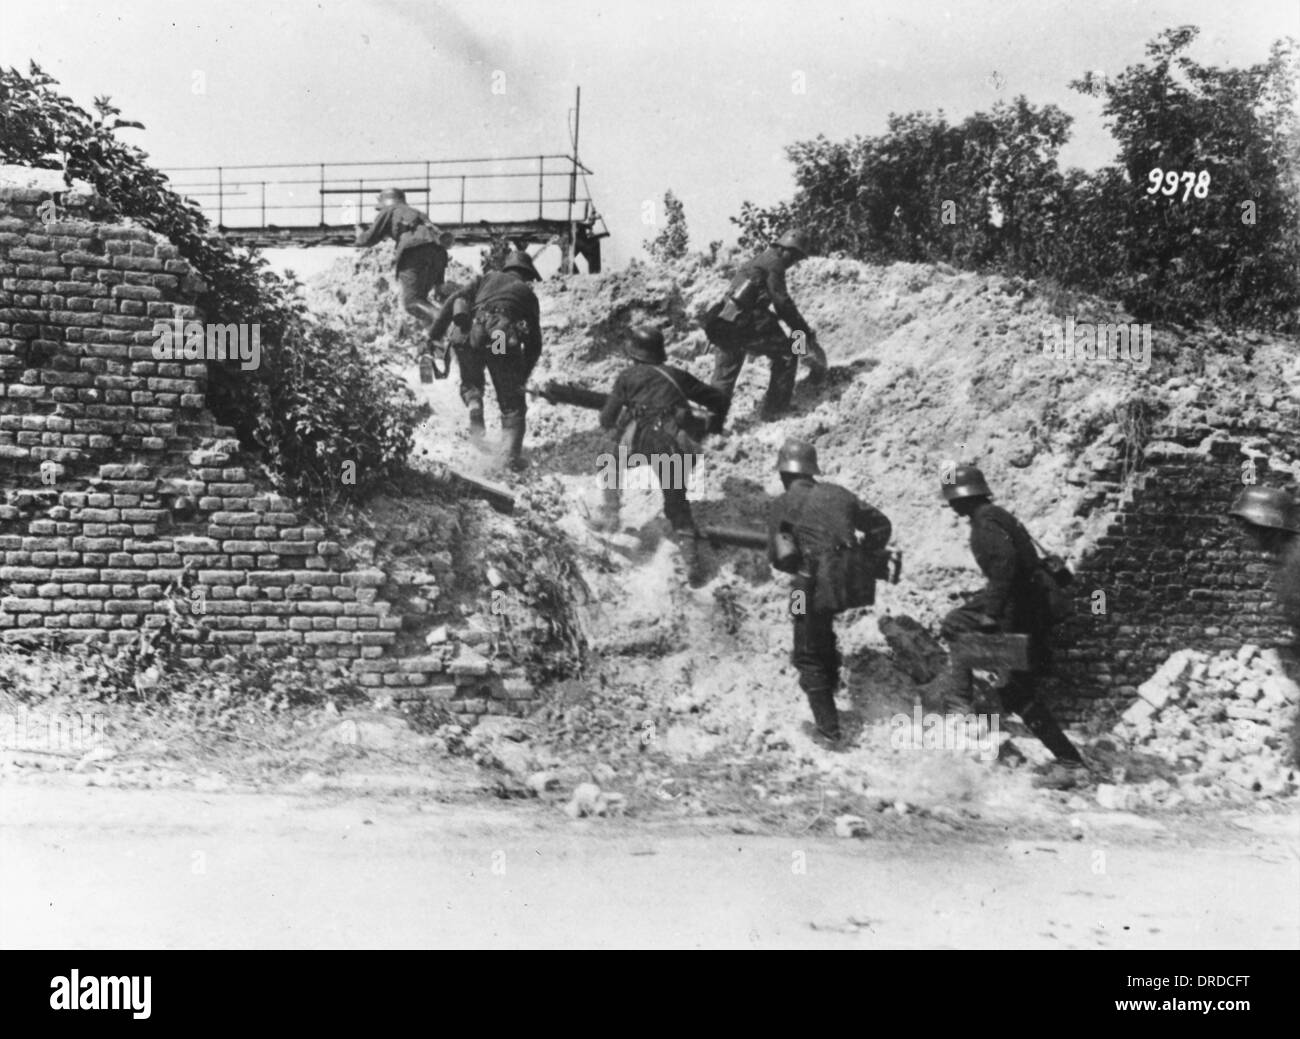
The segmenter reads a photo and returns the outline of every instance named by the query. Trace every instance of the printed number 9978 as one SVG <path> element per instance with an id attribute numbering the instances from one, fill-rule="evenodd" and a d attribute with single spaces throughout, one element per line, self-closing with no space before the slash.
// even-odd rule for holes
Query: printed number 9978
<path id="1" fill-rule="evenodd" d="M 1191 172 L 1164 171 L 1159 168 L 1153 168 L 1148 175 L 1150 186 L 1145 193 L 1152 195 L 1159 191 L 1167 196 L 1173 196 L 1177 191 L 1180 180 L 1185 186 L 1182 201 L 1186 201 L 1192 193 L 1199 199 L 1207 198 L 1210 181 L 1209 171 L 1201 171 L 1198 175 Z"/>

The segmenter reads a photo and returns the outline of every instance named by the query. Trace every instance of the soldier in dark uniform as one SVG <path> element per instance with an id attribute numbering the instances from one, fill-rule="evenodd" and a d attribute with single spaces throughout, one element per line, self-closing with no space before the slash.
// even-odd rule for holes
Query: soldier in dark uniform
<path id="1" fill-rule="evenodd" d="M 629 455 L 642 455 L 657 470 L 666 516 L 679 542 L 692 587 L 702 583 L 696 540 L 697 533 L 687 495 L 687 477 L 700 458 L 698 438 L 705 431 L 692 428 L 690 402 L 695 402 L 715 413 L 707 431 L 718 432 L 728 402 L 724 394 L 679 368 L 667 365 L 663 332 L 653 327 L 639 327 L 633 330 L 625 353 L 634 363 L 619 374 L 598 417 L 602 428 L 616 431 L 618 442 Z M 616 523 L 617 494 L 606 496 L 605 511 L 613 510 Z M 617 471 L 621 481 L 621 465 Z"/>
<path id="2" fill-rule="evenodd" d="M 539 359 L 542 347 L 539 302 L 528 282 L 540 279 L 530 256 L 524 251 L 513 251 L 506 257 L 503 269 L 476 278 L 445 301 L 430 330 L 430 341 L 441 339 L 455 319 L 464 334 L 453 343 L 461 376 L 461 397 L 469 409 L 470 435 L 480 436 L 484 433 L 483 400 L 486 373 L 490 373 L 500 409 L 506 462 L 514 469 L 522 468 L 522 448 L 526 425 L 526 383 Z"/>
<path id="3" fill-rule="evenodd" d="M 793 396 L 799 355 L 806 357 L 815 374 L 824 374 L 827 362 L 814 333 L 787 292 L 785 272 L 809 255 L 808 236 L 792 230 L 740 269 L 733 279 L 726 300 L 711 310 L 704 329 L 716 352 L 715 368 L 712 383 L 731 399 L 747 354 L 766 356 L 770 360 L 771 374 L 761 413 L 764 420 L 775 418 L 787 410 Z M 780 320 L 801 339 L 802 347 L 797 347 L 795 338 L 781 327 Z"/>
<path id="4" fill-rule="evenodd" d="M 1236 518 L 1254 546 L 1278 561 L 1271 583 L 1275 597 L 1292 632 L 1293 638 L 1300 639 L 1300 539 L 1294 500 L 1288 492 L 1279 488 L 1248 486 L 1239 494 L 1229 513 Z M 1300 640 L 1282 647 L 1282 659 L 1288 675 L 1294 681 L 1300 680 Z M 1292 758 L 1295 765 L 1300 766 L 1300 707 L 1292 731 Z"/>
<path id="5" fill-rule="evenodd" d="M 404 192 L 391 187 L 379 193 L 376 218 L 368 230 L 357 224 L 355 244 L 359 247 L 371 247 L 386 237 L 392 237 L 396 243 L 396 274 L 400 285 L 402 304 L 407 313 L 426 325 L 432 325 L 437 315 L 436 309 L 428 300 L 429 293 L 442 285 L 449 260 L 448 248 L 453 240 L 449 234 L 444 234 L 422 213 L 407 204 Z"/>
<path id="6" fill-rule="evenodd" d="M 1015 516 L 990 502 L 992 495 L 980 470 L 972 466 L 957 466 L 952 482 L 941 482 L 942 494 L 956 513 L 971 520 L 971 549 L 987 583 L 984 589 L 962 606 L 947 614 L 940 630 L 947 640 L 960 633 L 1028 633 L 1031 670 L 1011 672 L 1010 682 L 999 691 L 1004 710 L 1018 715 L 1026 726 L 1064 765 L 1083 766 L 1082 757 L 1037 694 L 1038 679 L 1050 669 L 1050 615 L 1046 594 L 1033 578 L 1039 559 L 1029 534 Z M 953 668 L 948 675 L 946 692 L 951 699 L 969 705 L 971 697 L 971 672 L 965 668 Z"/>
<path id="7" fill-rule="evenodd" d="M 840 660 L 834 628 L 834 613 L 814 609 L 815 589 L 810 563 L 836 547 L 855 543 L 861 531 L 863 544 L 872 549 L 884 549 L 892 533 L 891 523 L 883 513 L 863 503 L 847 488 L 813 479 L 820 471 L 814 446 L 791 438 L 779 450 L 777 465 L 786 492 L 770 504 L 768 526 L 770 563 L 782 569 L 777 535 L 785 532 L 793 537 L 802 564 L 792 583 L 792 592 L 800 594 L 797 607 L 792 595 L 793 637 L 792 663 L 798 671 L 800 685 L 810 704 L 818 734 L 832 744 L 841 739 L 840 725 L 834 695 L 839 683 Z"/>

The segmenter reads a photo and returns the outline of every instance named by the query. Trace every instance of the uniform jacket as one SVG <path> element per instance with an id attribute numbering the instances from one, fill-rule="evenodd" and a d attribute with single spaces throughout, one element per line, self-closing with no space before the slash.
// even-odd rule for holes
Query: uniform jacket
<path id="1" fill-rule="evenodd" d="M 862 543 L 873 549 L 884 549 L 892 535 L 892 526 L 888 518 L 878 510 L 864 503 L 848 489 L 835 484 L 805 478 L 797 480 L 770 505 L 768 519 L 769 561 L 775 563 L 774 537 L 784 528 L 791 531 L 802 556 L 808 560 L 840 545 L 854 543 L 858 531 L 864 535 Z M 806 588 L 810 581 L 803 574 L 796 577 L 795 586 Z"/>
<path id="2" fill-rule="evenodd" d="M 445 301 L 430 331 L 431 338 L 438 339 L 446 332 L 451 323 L 455 301 L 462 298 L 469 303 L 474 314 L 484 307 L 497 306 L 504 308 L 512 319 L 524 322 L 527 327 L 524 343 L 525 356 L 534 362 L 541 352 L 540 309 L 537 297 L 527 282 L 509 272 L 494 271 L 474 279 Z"/>
<path id="3" fill-rule="evenodd" d="M 441 247 L 438 241 L 440 231 L 424 214 L 404 203 L 398 203 L 384 209 L 367 230 L 358 234 L 355 244 L 360 247 L 371 247 L 386 237 L 392 237 L 396 244 L 396 262 L 399 267 L 403 253 L 414 247 L 432 244 Z"/>
<path id="4" fill-rule="evenodd" d="M 660 416 L 688 406 L 687 401 L 694 401 L 716 413 L 726 411 L 728 400 L 725 394 L 683 370 L 672 366 L 634 363 L 619 373 L 600 413 L 600 424 L 605 429 L 617 429 L 620 436 L 631 417 L 639 413 L 646 417 Z M 660 445 L 632 444 L 635 450 L 667 449 Z M 671 377 L 681 392 L 664 375 Z M 620 414 L 626 416 L 620 424 Z"/>
<path id="5" fill-rule="evenodd" d="M 785 265 L 779 249 L 773 245 L 753 259 L 738 271 L 731 284 L 729 292 L 734 292 L 749 278 L 753 277 L 763 285 L 765 299 L 760 300 L 759 307 L 770 305 L 771 309 L 765 313 L 760 311 L 756 321 L 737 323 L 742 326 L 751 327 L 756 331 L 774 330 L 775 325 L 771 315 L 773 311 L 791 330 L 811 334 L 811 329 L 799 311 L 789 293 L 786 282 Z"/>
<path id="6" fill-rule="evenodd" d="M 1043 634 L 1050 628 L 1050 616 L 1045 594 L 1034 581 L 1033 576 L 1038 564 L 1038 557 L 1029 534 L 1020 522 L 1004 508 L 988 503 L 978 507 L 971 517 L 970 545 L 977 564 L 987 579 L 986 587 L 967 605 L 979 609 L 997 621 L 1004 632 Z"/>

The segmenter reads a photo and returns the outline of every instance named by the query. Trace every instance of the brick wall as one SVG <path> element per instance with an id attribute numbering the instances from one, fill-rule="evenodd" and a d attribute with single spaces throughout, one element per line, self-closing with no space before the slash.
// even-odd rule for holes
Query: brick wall
<path id="1" fill-rule="evenodd" d="M 1136 690 L 1174 650 L 1187 647 L 1208 651 L 1239 648 L 1242 644 L 1281 645 L 1293 638 L 1266 585 L 1273 571 L 1273 561 L 1250 546 L 1225 513 L 1243 486 L 1244 447 L 1253 442 L 1267 447 L 1267 436 L 1220 438 L 1203 448 L 1192 446 L 1206 429 L 1181 438 L 1165 430 L 1166 439 L 1152 444 L 1131 493 L 1119 505 L 1105 534 L 1077 566 L 1076 617 L 1058 628 L 1055 677 L 1048 687 L 1061 702 L 1063 716 L 1076 720 L 1126 708 L 1136 695 Z M 1282 474 L 1270 471 L 1265 451 L 1257 464 L 1257 482 L 1281 486 L 1288 482 Z M 1091 595 L 1098 590 L 1105 592 L 1105 614 L 1093 613 Z"/>
<path id="2" fill-rule="evenodd" d="M 297 655 L 349 659 L 362 684 L 400 696 L 432 696 L 462 714 L 513 713 L 535 706 L 535 693 L 522 674 L 460 645 L 456 638 L 412 657 L 399 654 L 402 619 L 377 592 L 388 579 L 377 567 L 353 567 L 339 542 L 309 523 L 237 458 L 238 443 L 205 409 L 207 363 L 159 360 L 154 356 L 155 320 L 202 319 L 193 304 L 201 284 L 173 245 L 146 230 L 108 218 L 102 201 L 91 196 L 60 196 L 36 189 L 0 188 L 0 612 L 0 641 L 122 642 L 163 621 L 163 589 L 188 566 L 194 571 L 213 645 L 192 652 L 285 647 Z"/>

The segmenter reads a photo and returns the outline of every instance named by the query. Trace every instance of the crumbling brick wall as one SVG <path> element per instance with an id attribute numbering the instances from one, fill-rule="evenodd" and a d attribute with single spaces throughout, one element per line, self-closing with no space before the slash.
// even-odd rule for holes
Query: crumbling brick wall
<path id="1" fill-rule="evenodd" d="M 1293 639 L 1268 587 L 1274 563 L 1250 545 L 1225 514 L 1243 485 L 1243 439 L 1223 437 L 1204 450 L 1170 438 L 1151 445 L 1130 495 L 1120 504 L 1106 533 L 1076 567 L 1076 616 L 1057 629 L 1054 679 L 1048 684 L 1065 717 L 1075 720 L 1123 711 L 1137 695 L 1137 689 L 1174 651 L 1189 647 L 1208 652 L 1235 650 L 1242 645 L 1283 646 Z M 1286 483 L 1262 458 L 1256 473 L 1260 483 Z M 1093 611 L 1094 592 L 1104 592 L 1104 613 Z"/>
<path id="2" fill-rule="evenodd" d="M 205 409 L 206 362 L 158 360 L 154 352 L 156 320 L 200 319 L 193 302 L 201 285 L 173 245 L 144 229 L 109 219 L 99 198 L 0 187 L 0 563 L 0 641 L 123 642 L 164 620 L 163 591 L 187 566 L 194 571 L 212 644 L 192 646 L 193 653 L 283 647 L 298 655 L 350 659 L 361 684 L 396 694 L 433 696 L 462 714 L 513 713 L 534 705 L 535 692 L 520 675 L 449 643 L 414 657 L 393 656 L 402 619 L 377 594 L 386 577 L 377 567 L 355 567 L 323 528 L 302 522 L 292 502 L 276 494 L 237 459 L 238 443 Z"/>

